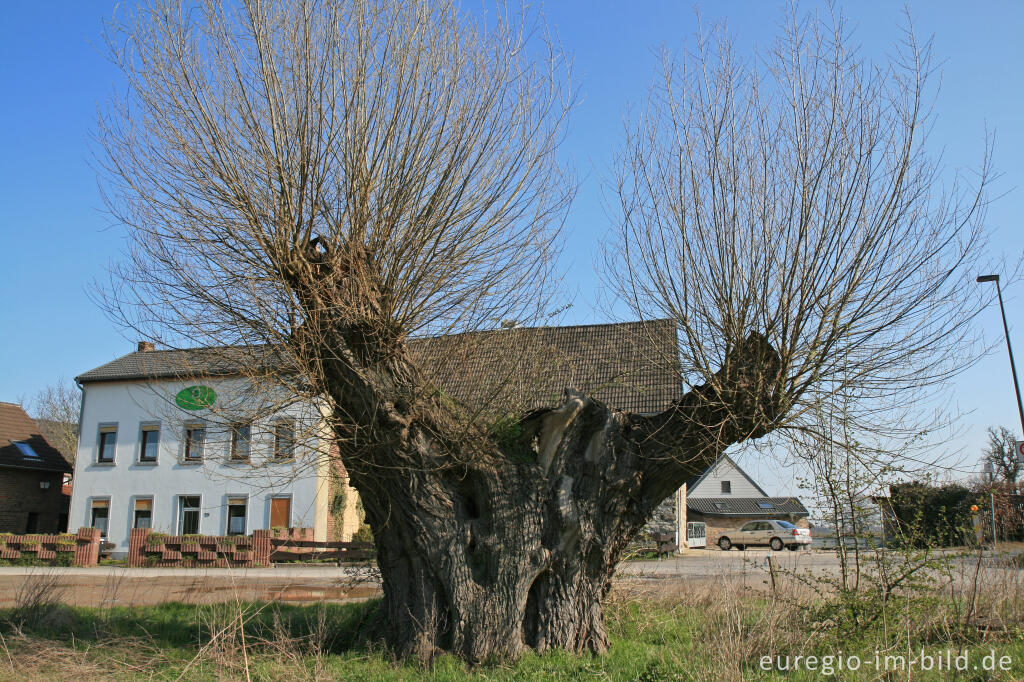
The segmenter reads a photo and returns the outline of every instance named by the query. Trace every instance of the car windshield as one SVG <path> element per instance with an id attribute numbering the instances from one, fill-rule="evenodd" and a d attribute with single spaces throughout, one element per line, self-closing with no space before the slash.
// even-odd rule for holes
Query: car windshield
<path id="1" fill-rule="evenodd" d="M 793 529 L 797 527 L 793 524 L 789 522 L 785 521 L 776 521 L 777 524 L 783 528 L 788 529 Z"/>

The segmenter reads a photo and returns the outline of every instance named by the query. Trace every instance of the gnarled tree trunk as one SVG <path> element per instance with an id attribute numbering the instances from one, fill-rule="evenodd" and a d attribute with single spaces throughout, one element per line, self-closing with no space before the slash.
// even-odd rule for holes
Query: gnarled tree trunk
<path id="1" fill-rule="evenodd" d="M 527 648 L 601 652 L 608 646 L 602 607 L 614 570 L 628 541 L 644 524 L 656 506 L 690 477 L 705 469 L 731 442 L 761 435 L 773 412 L 773 396 L 768 392 L 778 371 L 778 357 L 759 336 L 733 351 L 712 383 L 696 388 L 662 414 L 646 416 L 618 412 L 569 389 L 561 405 L 525 416 L 518 438 L 468 437 L 446 406 L 416 380 L 417 370 L 402 347 L 383 356 L 360 352 L 359 340 L 347 332 L 324 357 L 323 373 L 336 406 L 340 449 L 352 483 L 359 492 L 376 540 L 384 594 L 381 617 L 385 636 L 398 653 L 428 660 L 439 650 L 450 651 L 474 663 L 493 655 L 516 657 Z"/>

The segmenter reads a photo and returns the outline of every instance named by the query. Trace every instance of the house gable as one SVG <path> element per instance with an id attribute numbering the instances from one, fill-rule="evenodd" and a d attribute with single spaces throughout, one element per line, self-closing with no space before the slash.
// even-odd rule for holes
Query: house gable
<path id="1" fill-rule="evenodd" d="M 743 498 L 749 498 L 768 497 L 768 494 L 727 455 L 723 455 L 700 476 L 688 483 L 687 498 L 718 498 L 722 497 Z M 722 482 L 728 482 L 729 492 L 724 492 Z"/>

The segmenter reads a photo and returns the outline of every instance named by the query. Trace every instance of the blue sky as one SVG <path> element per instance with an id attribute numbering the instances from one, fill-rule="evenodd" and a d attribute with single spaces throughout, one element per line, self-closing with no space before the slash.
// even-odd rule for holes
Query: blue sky
<path id="1" fill-rule="evenodd" d="M 91 281 L 104 277 L 109 261 L 119 258 L 124 233 L 104 215 L 87 143 L 98 111 L 118 83 L 117 73 L 102 54 L 101 23 L 118 4 L 104 0 L 51 2 L 10 1 L 3 4 L 0 26 L 0 63 L 6 95 L 0 113 L 0 239 L 4 268 L 0 289 L 0 401 L 26 398 L 61 377 L 69 378 L 132 350 L 134 343 L 108 321 L 87 296 Z M 568 218 L 569 237 L 564 262 L 566 277 L 579 291 L 566 322 L 603 321 L 593 307 L 598 284 L 593 271 L 597 241 L 609 225 L 601 200 L 602 177 L 608 177 L 614 147 L 621 140 L 626 107 L 641 103 L 654 76 L 659 48 L 680 49 L 697 27 L 692 4 L 665 0 L 561 0 L 544 4 L 544 11 L 572 58 L 581 102 L 572 117 L 563 153 L 581 180 L 580 192 Z M 1024 2 L 965 2 L 918 0 L 908 3 L 918 36 L 932 36 L 943 76 L 930 147 L 950 168 L 978 166 L 986 129 L 995 134 L 994 166 L 1003 176 L 992 188 L 997 198 L 987 212 L 994 252 L 1015 263 L 1024 252 L 1024 115 Z M 1005 348 L 1001 347 L 956 381 L 951 398 L 966 414 L 960 440 L 967 468 L 974 467 L 987 425 L 1002 424 L 1020 432 Z M 725 20 L 740 49 L 771 42 L 785 6 L 771 1 L 732 0 L 697 4 L 705 21 Z M 903 7 L 898 3 L 862 0 L 836 3 L 852 21 L 865 54 L 880 60 L 899 35 Z M 1024 311 L 1024 283 L 1010 283 L 1004 292 L 1012 339 L 1018 342 L 1018 356 L 1024 362 Z M 754 476 L 776 482 L 771 492 L 789 492 L 789 472 L 770 462 L 741 462 Z M 1002 341 L 998 309 L 993 306 L 978 320 L 989 340 Z M 804 2 L 804 9 L 824 8 L 820 3 Z"/>

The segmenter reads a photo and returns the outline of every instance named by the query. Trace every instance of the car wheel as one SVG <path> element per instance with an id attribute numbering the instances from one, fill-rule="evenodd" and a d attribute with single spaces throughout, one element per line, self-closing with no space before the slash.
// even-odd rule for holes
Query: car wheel
<path id="1" fill-rule="evenodd" d="M 794 543 L 794 544 L 789 545 L 788 548 L 791 551 L 797 551 L 800 547 L 800 545 Z"/>
<path id="2" fill-rule="evenodd" d="M 783 542 L 778 538 L 776 537 L 771 539 L 770 544 L 770 548 L 775 551 L 781 551 L 783 548 Z"/>
<path id="3" fill-rule="evenodd" d="M 738 551 L 742 551 L 745 549 L 745 545 L 738 545 L 740 544 L 736 545 L 735 546 Z"/>
<path id="4" fill-rule="evenodd" d="M 718 542 L 718 546 L 724 551 L 728 551 L 732 545 L 730 540 L 726 537 L 721 537 Z"/>

